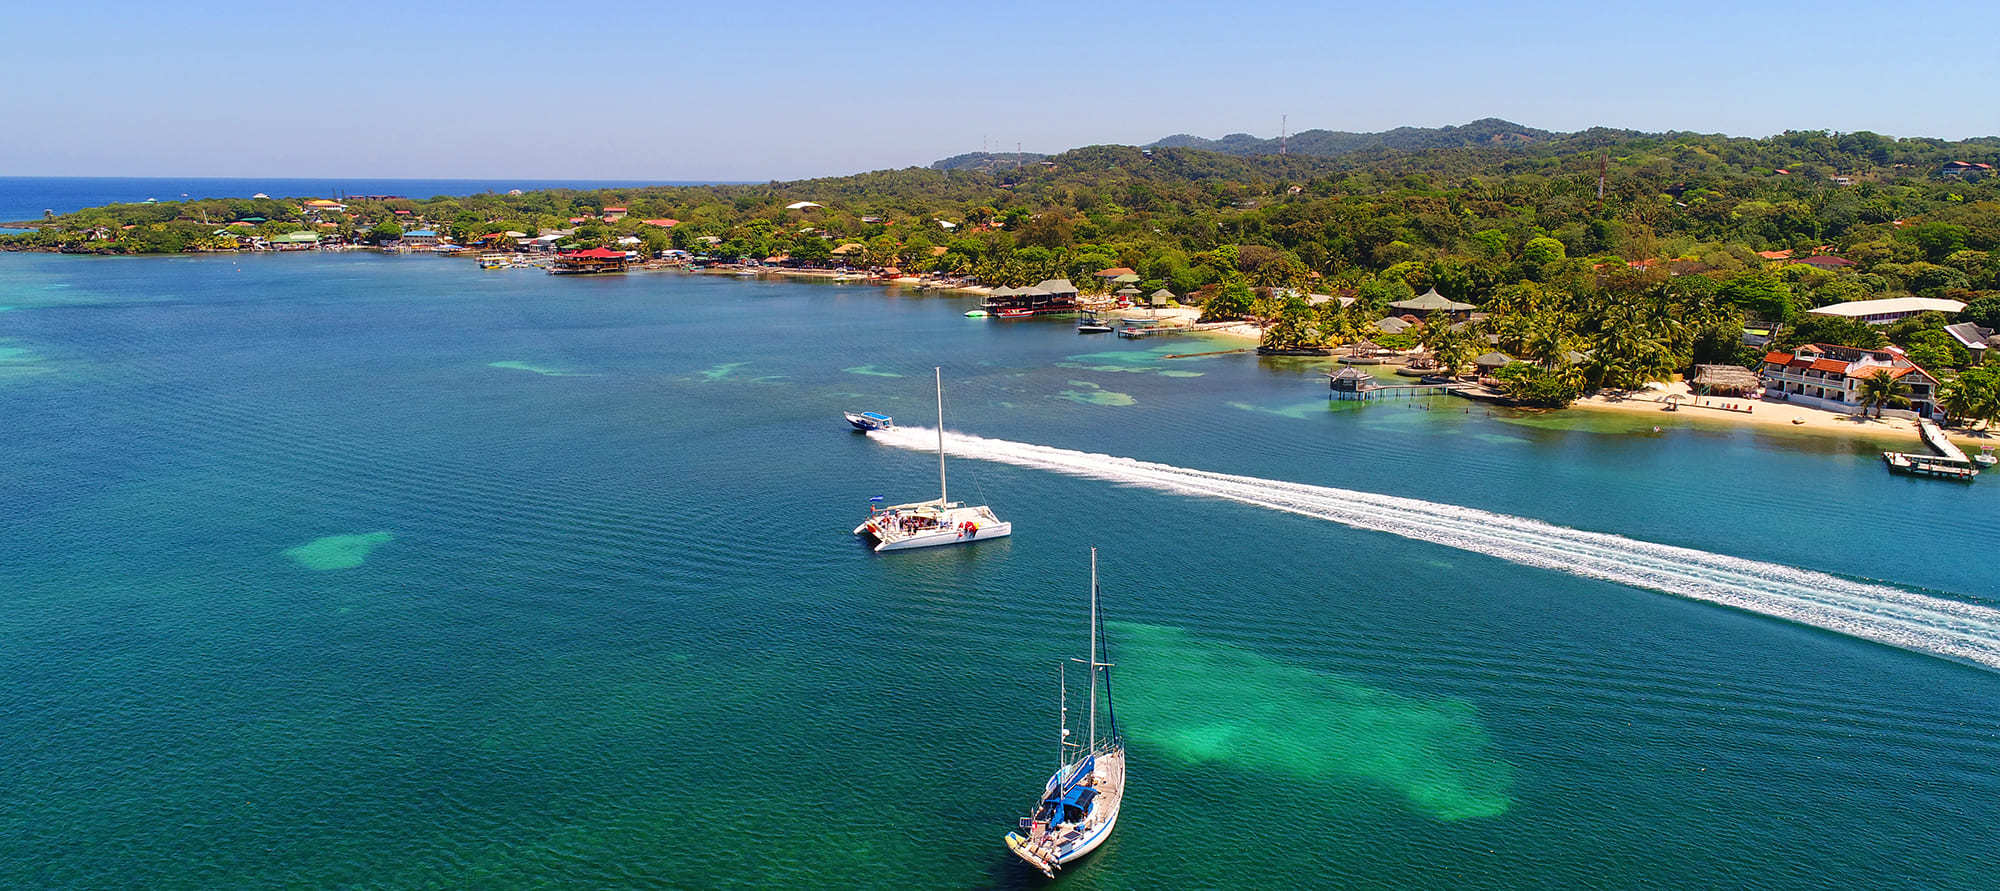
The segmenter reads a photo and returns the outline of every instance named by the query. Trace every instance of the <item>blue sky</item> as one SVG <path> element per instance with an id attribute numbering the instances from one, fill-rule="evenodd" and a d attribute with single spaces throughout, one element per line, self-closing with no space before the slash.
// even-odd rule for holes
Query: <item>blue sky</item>
<path id="1" fill-rule="evenodd" d="M 1584 2 L 1322 4 L 1152 2 L 605 4 L 570 12 L 566 4 L 496 1 L 473 4 L 263 3 L 245 6 L 67 2 L 9 4 L 6 79 L 0 83 L 0 175 L 652 178 L 760 180 L 915 165 L 983 147 L 1048 151 L 1101 142 L 1143 143 L 1173 133 L 1275 135 L 1284 113 L 1295 130 L 1438 126 L 1492 116 L 1559 131 L 1596 125 L 1761 135 L 1797 128 L 1950 137 L 2000 134 L 2000 52 L 1974 33 L 1990 31 L 1991 7 L 1972 3 L 1859 4 L 1842 0 L 1745 6 Z"/>

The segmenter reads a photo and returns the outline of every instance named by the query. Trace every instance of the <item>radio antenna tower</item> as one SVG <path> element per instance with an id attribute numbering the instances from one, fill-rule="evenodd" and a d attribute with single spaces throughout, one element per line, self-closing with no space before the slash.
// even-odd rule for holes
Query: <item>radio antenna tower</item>
<path id="1" fill-rule="evenodd" d="M 1288 154 L 1288 113 L 1281 115 L 1281 149 L 1280 154 L 1284 155 Z"/>

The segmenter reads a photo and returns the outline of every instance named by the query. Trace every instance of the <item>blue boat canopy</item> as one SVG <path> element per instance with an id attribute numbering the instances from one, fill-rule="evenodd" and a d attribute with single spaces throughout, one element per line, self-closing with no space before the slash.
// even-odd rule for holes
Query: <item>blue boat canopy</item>
<path id="1" fill-rule="evenodd" d="M 872 412 L 862 412 L 861 416 L 869 419 L 881 421 L 890 421 L 889 416 L 870 411 Z"/>

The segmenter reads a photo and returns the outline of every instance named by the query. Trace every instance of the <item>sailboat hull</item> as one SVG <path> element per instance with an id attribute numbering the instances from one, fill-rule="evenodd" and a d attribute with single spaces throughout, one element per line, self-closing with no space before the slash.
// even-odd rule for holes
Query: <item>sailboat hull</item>
<path id="1" fill-rule="evenodd" d="M 948 528 L 933 532 L 916 534 L 891 540 L 879 540 L 873 549 L 878 552 L 967 543 L 1011 535 L 1011 523 L 1002 523 L 981 525 L 976 530 L 969 532 Z"/>

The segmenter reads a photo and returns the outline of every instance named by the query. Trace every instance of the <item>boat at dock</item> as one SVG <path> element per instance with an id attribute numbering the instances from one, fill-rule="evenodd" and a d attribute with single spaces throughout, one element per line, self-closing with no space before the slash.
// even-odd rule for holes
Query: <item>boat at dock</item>
<path id="1" fill-rule="evenodd" d="M 941 374 L 939 368 L 936 372 L 938 413 L 938 451 L 940 496 L 937 500 L 881 507 L 882 496 L 871 498 L 870 517 L 853 530 L 853 534 L 874 542 L 873 551 L 883 551 L 966 543 L 1011 535 L 1011 522 L 1002 521 L 988 506 L 971 506 L 949 501 L 945 461 Z"/>
<path id="2" fill-rule="evenodd" d="M 1076 327 L 1077 333 L 1081 334 L 1098 333 L 1110 333 L 1114 327 L 1094 314 L 1086 314 L 1079 317 Z"/>
<path id="3" fill-rule="evenodd" d="M 878 430 L 892 429 L 894 425 L 891 417 L 875 412 L 851 412 L 844 412 L 845 418 L 855 430 L 863 432 Z"/>
<path id="4" fill-rule="evenodd" d="M 1892 473 L 1927 476 L 1956 481 L 1970 482 L 1981 472 L 1969 462 L 1962 464 L 1947 459 L 1923 455 L 1886 451 L 1882 453 L 1886 465 Z"/>
<path id="5" fill-rule="evenodd" d="M 966 311 L 963 315 L 968 318 L 984 318 L 988 317 L 989 313 L 982 309 L 974 309 Z"/>
<path id="6" fill-rule="evenodd" d="M 1059 733 L 1058 768 L 1046 783 L 1038 805 L 1004 839 L 1007 849 L 1048 876 L 1097 849 L 1112 833 L 1119 815 L 1126 778 L 1126 753 L 1112 703 L 1108 644 L 1100 660 L 1100 641 L 1103 637 L 1097 576 L 1096 548 L 1091 549 L 1089 658 L 1086 663 L 1090 670 L 1087 736 L 1083 743 L 1072 742 L 1067 722 L 1066 668 L 1059 668 Z M 1100 739 L 1098 723 L 1099 685 L 1101 676 L 1107 733 Z"/>

